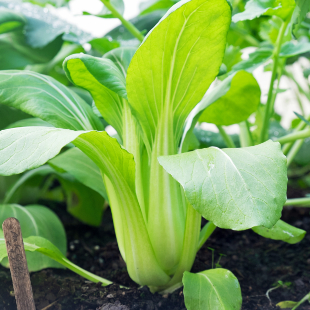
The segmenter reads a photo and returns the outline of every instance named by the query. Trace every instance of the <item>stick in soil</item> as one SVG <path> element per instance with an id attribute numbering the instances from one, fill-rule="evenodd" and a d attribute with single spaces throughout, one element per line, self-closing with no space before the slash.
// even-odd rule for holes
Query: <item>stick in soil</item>
<path id="1" fill-rule="evenodd" d="M 36 310 L 33 295 L 30 279 L 26 258 L 22 236 L 20 225 L 18 220 L 14 218 L 9 218 L 4 221 L 2 226 L 7 249 L 11 275 L 14 289 L 14 292 L 18 310 Z"/>

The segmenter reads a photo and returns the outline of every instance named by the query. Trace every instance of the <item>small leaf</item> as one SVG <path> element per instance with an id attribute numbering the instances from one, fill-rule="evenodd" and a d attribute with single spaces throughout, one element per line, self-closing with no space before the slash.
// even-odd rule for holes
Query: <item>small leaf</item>
<path id="1" fill-rule="evenodd" d="M 236 22 L 246 20 L 251 20 L 258 17 L 262 15 L 273 15 L 278 16 L 284 19 L 294 10 L 295 6 L 295 0 L 251 0 L 246 3 L 244 12 L 233 15 L 232 21 L 236 23 Z"/>
<path id="2" fill-rule="evenodd" d="M 140 15 L 143 15 L 148 14 L 157 10 L 166 10 L 168 9 L 175 4 L 179 0 L 147 0 L 149 1 L 145 1 L 140 4 L 139 9 L 141 10 Z"/>
<path id="3" fill-rule="evenodd" d="M 283 44 L 280 51 L 280 57 L 284 57 L 287 58 L 299 55 L 300 54 L 306 53 L 310 51 L 310 43 L 308 42 L 299 42 L 295 43 L 291 42 L 287 42 Z"/>
<path id="4" fill-rule="evenodd" d="M 240 286 L 236 277 L 228 270 L 220 268 L 208 270 L 195 274 L 185 271 L 183 276 L 184 292 L 184 297 L 186 308 L 189 310 L 205 309 L 204 310 L 241 310 L 242 299 Z"/>
<path id="5" fill-rule="evenodd" d="M 256 146 L 237 149 L 220 149 L 213 147 L 177 155 L 158 157 L 159 162 L 164 168 L 169 173 L 181 184 L 185 191 L 185 195 L 195 210 L 208 220 L 212 221 L 217 227 L 238 230 L 248 229 L 256 226 L 273 227 L 280 218 L 282 209 L 286 200 L 287 174 L 286 159 L 282 152 L 279 143 L 269 141 Z"/>
<path id="6" fill-rule="evenodd" d="M 227 93 L 222 96 L 216 101 L 205 109 L 199 119 L 200 122 L 204 122 L 213 123 L 217 125 L 224 125 L 226 126 L 242 122 L 247 119 L 250 115 L 256 111 L 260 102 L 261 91 L 257 82 L 253 75 L 245 71 L 239 71 L 233 78 L 231 82 L 230 88 Z"/>
<path id="7" fill-rule="evenodd" d="M 299 302 L 289 301 L 281 301 L 283 302 L 279 302 L 279 303 L 275 305 L 281 308 L 282 309 L 291 309 L 295 307 L 298 303 Z"/>
<path id="8" fill-rule="evenodd" d="M 275 240 L 281 240 L 290 244 L 294 244 L 300 242 L 304 237 L 306 233 L 307 232 L 301 229 L 300 229 L 288 224 L 281 220 L 279 220 L 273 227 L 269 229 L 261 226 L 255 227 L 252 228 L 254 232 L 266 238 L 269 238 Z"/>
<path id="9" fill-rule="evenodd" d="M 47 239 L 55 245 L 64 256 L 67 250 L 65 230 L 61 222 L 54 212 L 44 206 L 36 205 L 32 205 L 25 207 L 14 204 L 7 204 L 5 205 L 0 205 L 0 227 L 4 221 L 4 220 L 10 217 L 14 217 L 18 219 L 20 223 L 22 232 L 24 238 L 31 236 L 39 236 Z M 46 268 L 63 268 L 60 264 L 49 258 L 39 253 L 26 253 L 29 271 L 37 271 Z M 8 261 L 5 260 L 1 262 L 8 268 Z"/>
<path id="10" fill-rule="evenodd" d="M 303 118 L 305 117 L 296 112 L 294 112 L 295 115 L 308 125 L 310 126 L 310 123 L 307 119 Z"/>

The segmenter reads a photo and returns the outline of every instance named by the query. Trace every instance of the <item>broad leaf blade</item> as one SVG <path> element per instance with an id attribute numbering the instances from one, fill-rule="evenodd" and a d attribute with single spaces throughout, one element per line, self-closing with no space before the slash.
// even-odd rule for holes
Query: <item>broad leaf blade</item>
<path id="1" fill-rule="evenodd" d="M 299 55 L 300 54 L 306 53 L 310 51 L 310 43 L 301 41 L 301 42 L 296 43 L 296 44 L 292 42 L 286 42 L 286 43 L 282 45 L 279 56 L 287 58 Z"/>
<path id="2" fill-rule="evenodd" d="M 103 127 L 99 120 L 93 112 L 90 106 L 76 94 L 57 81 L 50 77 L 29 71 L 10 71 L 0 71 L 0 89 L 1 87 L 0 99 L 1 103 L 21 110 L 25 112 L 41 119 L 57 127 L 76 130 L 90 130 L 95 129 L 102 130 Z"/>
<path id="3" fill-rule="evenodd" d="M 304 237 L 306 233 L 307 232 L 301 229 L 300 229 L 288 224 L 281 220 L 279 220 L 273 227 L 269 229 L 261 226 L 252 228 L 254 232 L 266 238 L 269 238 L 275 240 L 281 240 L 290 244 L 294 244 L 300 242 Z"/>
<path id="4" fill-rule="evenodd" d="M 279 143 L 268 141 L 257 146 L 238 149 L 220 149 L 213 147 L 178 155 L 158 157 L 159 162 L 164 168 L 169 173 L 183 186 L 187 198 L 194 208 L 207 219 L 213 222 L 216 226 L 237 230 L 243 230 L 258 226 L 270 228 L 279 220 L 283 206 L 286 200 L 287 172 L 286 159 L 281 151 Z"/>
<path id="5" fill-rule="evenodd" d="M 65 230 L 59 218 L 49 209 L 43 206 L 35 205 L 24 207 L 14 204 L 7 204 L 5 205 L 0 205 L 0 224 L 1 226 L 4 220 L 10 217 L 14 217 L 18 219 L 20 223 L 22 232 L 24 238 L 31 236 L 39 236 L 47 239 L 55 245 L 64 256 L 67 250 Z M 60 264 L 49 258 L 39 253 L 26 253 L 29 272 L 30 271 L 37 271 L 46 268 L 63 268 Z M 8 261 L 6 260 L 1 263 L 8 267 Z"/>
<path id="6" fill-rule="evenodd" d="M 194 274 L 186 271 L 183 276 L 184 292 L 185 305 L 188 310 L 195 310 L 199 309 L 210 310 L 241 310 L 242 299 L 240 286 L 236 277 L 228 270 L 220 268 L 208 270 Z"/>
<path id="7" fill-rule="evenodd" d="M 226 126 L 242 122 L 247 119 L 250 115 L 256 111 L 259 105 L 261 93 L 259 85 L 253 75 L 244 71 L 240 71 L 233 77 L 229 91 L 212 104 L 205 109 L 199 119 L 200 122 L 204 122 L 213 123 L 217 125 L 224 125 Z"/>
<path id="8" fill-rule="evenodd" d="M 8 175 L 17 174 L 33 168 L 39 167 L 58 154 L 63 147 L 79 136 L 83 132 L 47 127 L 23 127 L 19 128 L 16 128 L 4 130 L 0 132 L 0 175 Z"/>
<path id="9" fill-rule="evenodd" d="M 218 73 L 224 54 L 227 31 L 230 23 L 230 8 L 226 1 L 201 0 L 181 1 L 171 8 L 161 20 L 146 37 L 134 56 L 129 66 L 127 78 L 127 91 L 129 100 L 143 129 L 150 146 L 154 140 L 158 125 L 168 114 L 173 120 L 173 129 L 176 139 L 180 138 L 184 122 L 189 113 L 201 99 Z"/>

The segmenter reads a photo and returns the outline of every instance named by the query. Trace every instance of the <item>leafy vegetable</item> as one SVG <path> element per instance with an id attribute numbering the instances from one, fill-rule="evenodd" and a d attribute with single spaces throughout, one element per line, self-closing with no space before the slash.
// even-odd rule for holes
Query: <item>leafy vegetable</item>
<path id="1" fill-rule="evenodd" d="M 188 310 L 202 309 L 237 310 L 241 309 L 242 298 L 241 295 L 241 290 L 237 279 L 229 270 L 218 268 L 208 270 L 194 274 L 187 272 L 184 273 L 183 279 L 185 304 Z"/>

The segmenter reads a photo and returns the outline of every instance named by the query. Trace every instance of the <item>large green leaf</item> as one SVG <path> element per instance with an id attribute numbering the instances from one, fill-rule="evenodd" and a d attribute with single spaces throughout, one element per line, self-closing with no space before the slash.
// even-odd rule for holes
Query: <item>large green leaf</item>
<path id="1" fill-rule="evenodd" d="M 159 124 L 165 123 L 165 127 L 171 126 L 176 139 L 180 138 L 184 122 L 189 113 L 202 98 L 211 83 L 218 73 L 224 54 L 227 31 L 230 23 L 230 8 L 227 1 L 221 0 L 217 1 L 211 0 L 181 1 L 173 6 L 147 36 L 135 54 L 128 69 L 127 82 L 127 90 L 129 101 L 135 112 L 150 146 L 153 143 Z M 167 124 L 167 119 L 171 119 L 174 124 Z"/>
<path id="2" fill-rule="evenodd" d="M 253 75 L 245 71 L 240 71 L 233 77 L 229 91 L 212 104 L 205 109 L 199 119 L 200 122 L 204 122 L 213 123 L 217 125 L 226 125 L 224 126 L 235 124 L 246 120 L 250 115 L 256 111 L 260 102 L 261 91 L 257 82 Z M 208 101 L 207 96 L 206 101 Z"/>
<path id="3" fill-rule="evenodd" d="M 66 58 L 63 65 L 66 73 L 72 83 L 89 91 L 93 98 L 98 109 L 105 120 L 115 128 L 120 135 L 122 134 L 123 122 L 122 123 L 123 103 L 122 98 L 119 94 L 126 97 L 125 81 L 124 77 L 120 71 L 112 61 L 108 59 L 94 57 L 81 54 L 77 54 Z"/>
<path id="4" fill-rule="evenodd" d="M 30 117 L 32 117 L 31 116 L 19 110 L 0 104 L 0 128 L 1 130 L 7 127 L 11 124 L 16 122 L 21 121 Z"/>
<path id="5" fill-rule="evenodd" d="M 291 244 L 294 244 L 300 242 L 304 237 L 306 233 L 307 232 L 301 229 L 300 229 L 288 224 L 281 220 L 279 220 L 273 227 L 269 229 L 261 226 L 252 228 L 254 232 L 266 238 L 269 238 L 275 240 L 281 240 Z"/>
<path id="6" fill-rule="evenodd" d="M 280 148 L 280 144 L 270 141 L 256 146 L 237 149 L 220 149 L 212 147 L 178 155 L 158 157 L 159 162 L 164 168 L 169 173 L 183 186 L 187 198 L 194 208 L 206 218 L 219 227 L 240 230 L 248 229 L 256 226 L 273 227 L 280 218 L 282 209 L 286 199 L 287 176 L 286 159 Z"/>
<path id="7" fill-rule="evenodd" d="M 251 20 L 258 17 L 262 15 L 273 15 L 281 17 L 282 19 L 286 19 L 289 15 L 295 8 L 295 0 L 251 0 L 246 3 L 245 12 L 239 13 L 234 15 L 232 19 L 235 23 L 239 21 L 247 20 Z"/>
<path id="8" fill-rule="evenodd" d="M 0 89 L 1 87 L 0 99 L 1 103 L 21 110 L 36 117 L 38 117 L 57 127 L 76 130 L 90 130 L 95 129 L 102 130 L 103 126 L 88 104 L 83 101 L 80 97 L 60 83 L 50 77 L 30 71 L 15 71 L 0 71 Z"/>
<path id="9" fill-rule="evenodd" d="M 184 296 L 185 303 L 187 310 L 195 310 L 199 309 L 208 310 L 241 310 L 242 299 L 240 286 L 236 277 L 228 270 L 220 268 L 208 270 L 194 274 L 186 271 L 183 276 Z"/>
<path id="10" fill-rule="evenodd" d="M 5 129 L 15 128 L 20 127 L 39 126 L 48 127 L 55 127 L 50 124 L 46 122 L 39 118 L 27 118 L 15 122 L 6 127 Z"/>
<path id="11" fill-rule="evenodd" d="M 80 135 L 83 131 L 76 131 L 47 127 L 21 127 L 17 128 L 9 129 L 0 132 L 0 175 L 8 175 L 17 174 L 33 168 L 39 167 L 58 154 L 63 147 Z"/>
<path id="12" fill-rule="evenodd" d="M 55 245 L 64 256 L 67 250 L 65 230 L 59 218 L 49 209 L 43 206 L 37 205 L 33 205 L 25 207 L 15 204 L 6 204 L 4 205 L 0 205 L 0 223 L 1 227 L 5 219 L 10 217 L 14 217 L 18 219 L 20 223 L 22 232 L 24 238 L 32 236 L 39 236 L 45 238 Z M 56 267 L 57 268 L 63 268 L 60 264 L 49 258 L 39 253 L 27 253 L 27 262 L 29 271 L 37 271 L 46 268 Z M 7 259 L 1 262 L 8 268 L 8 262 Z"/>
<path id="13" fill-rule="evenodd" d="M 75 177 L 78 181 L 94 190 L 107 200 L 108 200 L 107 194 L 105 188 L 100 170 L 96 164 L 86 155 L 82 151 L 77 148 L 72 148 L 49 161 L 49 164 L 56 169 L 60 169 L 67 172 Z"/>
<path id="14" fill-rule="evenodd" d="M 12 31 L 24 26 L 24 25 L 26 21 L 22 14 L 17 13 L 11 10 L 1 7 L 0 8 L 0 34 L 1 34 Z"/>
<path id="15" fill-rule="evenodd" d="M 94 282 L 100 282 L 104 285 L 112 284 L 112 282 L 95 275 L 77 266 L 68 260 L 58 248 L 52 243 L 48 240 L 44 238 L 37 236 L 32 236 L 24 239 L 24 245 L 25 251 L 41 253 L 50 258 L 61 264 L 71 270 Z M 0 261 L 7 256 L 5 241 L 2 230 L 0 228 Z"/>

